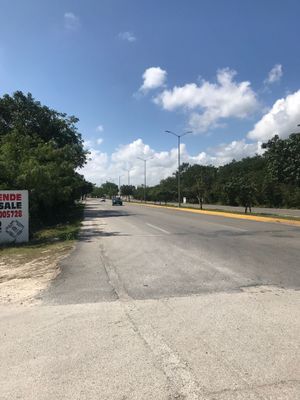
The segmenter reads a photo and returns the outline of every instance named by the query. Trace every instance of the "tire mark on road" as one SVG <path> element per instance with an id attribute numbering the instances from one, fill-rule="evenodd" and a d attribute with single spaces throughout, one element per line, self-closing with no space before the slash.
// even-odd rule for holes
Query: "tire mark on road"
<path id="1" fill-rule="evenodd" d="M 201 400 L 207 398 L 202 394 L 198 383 L 193 374 L 191 369 L 186 361 L 182 360 L 178 353 L 171 348 L 154 328 L 148 322 L 144 320 L 144 313 L 137 307 L 136 303 L 124 303 L 123 306 L 125 310 L 125 313 L 134 330 L 141 338 L 154 357 L 159 367 L 164 373 L 169 383 L 170 399 Z"/>
<path id="2" fill-rule="evenodd" d="M 198 383 L 194 377 L 192 372 L 187 362 L 181 359 L 178 353 L 171 348 L 153 327 L 144 318 L 144 313 L 139 308 L 136 303 L 127 292 L 118 273 L 105 253 L 103 246 L 100 246 L 101 254 L 101 261 L 107 273 L 109 282 L 112 288 L 117 295 L 128 321 L 132 327 L 133 331 L 139 336 L 149 350 L 157 364 L 156 367 L 163 371 L 169 383 L 170 399 L 201 400 L 206 398 L 202 395 Z"/>
<path id="3" fill-rule="evenodd" d="M 113 290 L 116 294 L 118 298 L 117 300 L 122 301 L 128 301 L 133 299 L 128 295 L 128 294 L 118 273 L 117 272 L 115 267 L 110 263 L 109 259 L 106 254 L 104 248 L 104 246 L 100 244 L 100 258 L 102 265 L 104 268 L 108 277 L 108 281 L 111 286 Z"/>

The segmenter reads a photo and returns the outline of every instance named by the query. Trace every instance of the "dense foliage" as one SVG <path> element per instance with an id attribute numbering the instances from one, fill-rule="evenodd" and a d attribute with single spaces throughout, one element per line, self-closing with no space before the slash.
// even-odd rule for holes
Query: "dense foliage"
<path id="1" fill-rule="evenodd" d="M 75 201 L 92 190 L 92 185 L 83 178 L 76 170 L 85 164 L 86 157 L 81 136 L 76 127 L 78 121 L 76 117 L 57 112 L 35 101 L 31 94 L 25 95 L 21 92 L 16 92 L 12 96 L 4 95 L 0 100 L 0 189 L 25 189 L 30 191 L 30 206 L 31 224 L 35 225 L 59 222 L 67 216 L 68 212 L 73 206 Z"/>
<path id="2" fill-rule="evenodd" d="M 96 186 L 93 187 L 93 189 L 91 193 L 91 197 L 98 198 L 104 197 L 108 197 L 110 198 L 117 195 L 119 190 L 118 191 L 118 187 L 115 183 L 106 181 L 105 183 L 98 187 Z"/>
<path id="3" fill-rule="evenodd" d="M 273 207 L 300 207 L 300 133 L 292 134 L 288 139 L 280 139 L 277 135 L 262 146 L 266 150 L 262 156 L 249 157 L 239 161 L 234 160 L 230 163 L 221 167 L 181 164 L 181 195 L 187 198 L 188 203 L 198 203 L 201 209 L 203 203 L 237 205 L 247 207 L 255 205 Z M 174 175 L 163 180 L 158 185 L 147 188 L 147 197 L 148 201 L 177 202 L 177 172 Z M 143 187 L 139 187 L 135 190 L 134 197 L 141 200 L 145 197 Z"/>

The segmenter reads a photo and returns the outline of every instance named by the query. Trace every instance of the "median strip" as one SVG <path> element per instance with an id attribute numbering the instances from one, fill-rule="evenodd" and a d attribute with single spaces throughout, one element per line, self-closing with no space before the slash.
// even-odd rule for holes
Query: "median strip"
<path id="1" fill-rule="evenodd" d="M 141 203 L 135 202 L 131 202 L 132 204 L 137 205 L 148 207 L 157 208 L 168 209 L 181 212 L 187 212 L 199 214 L 218 216 L 235 219 L 241 219 L 260 222 L 279 223 L 288 225 L 299 226 L 300 228 L 300 221 L 296 220 L 289 219 L 285 219 L 278 217 L 269 217 L 254 215 L 246 215 L 220 211 L 199 210 L 190 208 L 181 208 L 169 206 L 150 204 Z M 129 204 L 131 203 L 126 203 Z"/>

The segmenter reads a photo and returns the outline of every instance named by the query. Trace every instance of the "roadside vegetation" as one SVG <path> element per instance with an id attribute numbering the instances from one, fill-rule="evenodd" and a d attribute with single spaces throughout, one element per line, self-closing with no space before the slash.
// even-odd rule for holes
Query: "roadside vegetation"
<path id="1" fill-rule="evenodd" d="M 85 180 L 78 172 L 86 161 L 87 153 L 84 149 L 82 138 L 76 127 L 78 119 L 51 109 L 41 104 L 33 98 L 31 94 L 26 95 L 21 92 L 16 92 L 12 96 L 6 95 L 0 98 L 0 190 L 29 190 L 29 210 L 30 242 L 21 244 L 8 244 L 0 246 L 0 303 L 31 302 L 39 292 L 47 287 L 48 283 L 58 275 L 60 271 L 58 264 L 59 260 L 69 254 L 80 229 L 84 206 L 81 202 L 94 186 Z"/>
<path id="2" fill-rule="evenodd" d="M 198 205 L 201 210 L 203 203 L 219 205 L 241 206 L 245 207 L 245 211 L 254 206 L 282 208 L 300 208 L 300 133 L 295 133 L 286 139 L 280 139 L 277 135 L 261 146 L 266 151 L 261 155 L 245 158 L 240 161 L 233 160 L 224 166 L 217 167 L 183 163 L 180 168 L 182 197 L 186 197 L 187 203 Z M 171 176 L 163 180 L 159 184 L 146 189 L 146 201 L 158 202 L 164 204 L 177 202 L 177 187 L 178 171 Z M 121 187 L 121 194 L 126 197 L 131 196 L 135 199 L 144 200 L 144 186 L 137 187 L 125 185 Z M 94 189 L 93 194 L 96 198 L 106 194 L 106 187 L 114 184 L 107 182 L 106 184 Z M 119 188 L 115 184 L 115 192 Z"/>
<path id="3" fill-rule="evenodd" d="M 69 248 L 77 238 L 79 233 L 83 216 L 84 204 L 78 203 L 69 210 L 68 218 L 57 224 L 52 224 L 36 230 L 32 235 L 30 242 L 26 243 L 0 245 L 0 258 L 12 256 L 22 256 L 26 259 L 31 259 L 39 255 L 41 250 L 58 248 Z"/>
<path id="4" fill-rule="evenodd" d="M 196 203 L 201 208 L 203 203 L 237 206 L 254 206 L 300 208 L 300 134 L 293 134 L 287 139 L 280 139 L 277 135 L 262 146 L 265 150 L 264 154 L 246 158 L 239 161 L 234 160 L 226 165 L 220 167 L 184 164 L 181 165 L 181 179 L 182 195 L 186 197 L 188 203 Z M 147 199 L 152 201 L 173 202 L 177 200 L 177 172 L 173 176 L 161 181 L 159 185 L 147 189 Z M 143 199 L 144 194 L 143 187 L 138 187 L 133 196 L 138 199 Z"/>
<path id="5" fill-rule="evenodd" d="M 92 190 L 93 185 L 85 180 L 78 171 L 86 161 L 87 153 L 84 149 L 82 138 L 76 127 L 78 121 L 76 117 L 67 115 L 49 108 L 34 99 L 30 93 L 26 95 L 19 91 L 10 96 L 6 95 L 0 98 L 0 190 L 29 190 L 29 196 L 31 237 L 43 227 L 63 223 L 73 208 L 75 203 Z"/>

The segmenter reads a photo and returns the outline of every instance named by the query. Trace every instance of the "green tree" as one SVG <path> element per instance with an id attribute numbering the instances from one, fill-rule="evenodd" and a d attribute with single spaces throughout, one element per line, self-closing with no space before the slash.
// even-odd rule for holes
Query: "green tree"
<path id="1" fill-rule="evenodd" d="M 126 196 L 127 196 L 127 198 L 130 202 L 130 196 L 132 196 L 134 194 L 135 188 L 133 185 L 122 185 L 120 189 L 121 193 L 121 195 Z"/>
<path id="2" fill-rule="evenodd" d="M 231 178 L 231 180 L 227 181 L 225 185 L 224 186 L 224 192 L 227 198 L 226 200 L 226 204 L 233 206 L 237 206 L 238 204 L 238 199 L 240 182 L 239 181 L 237 178 Z"/>
<path id="3" fill-rule="evenodd" d="M 144 198 L 144 187 L 142 184 L 141 186 L 137 186 L 134 192 L 133 197 L 137 200 L 143 200 Z"/>
<path id="4" fill-rule="evenodd" d="M 91 193 L 91 197 L 96 198 L 100 198 L 105 196 L 105 193 L 103 188 L 101 185 L 100 187 L 94 186 L 92 191 Z"/>
<path id="5" fill-rule="evenodd" d="M 17 92 L 12 96 L 4 95 L 0 100 L 0 188 L 5 189 L 27 189 L 30 193 L 30 206 L 31 224 L 36 225 L 58 221 L 67 216 L 68 210 L 72 208 L 75 200 L 80 199 L 90 188 L 85 179 L 77 171 L 84 164 L 86 157 L 81 137 L 76 128 L 77 119 L 54 111 L 34 100 L 30 93 L 26 96 L 21 92 Z"/>
<path id="6" fill-rule="evenodd" d="M 293 185 L 300 188 L 300 133 L 295 133 L 290 135 L 288 139 L 280 139 L 277 134 L 270 140 L 261 146 L 267 150 L 264 155 L 267 162 L 267 168 L 271 179 L 276 182 Z"/>
<path id="7" fill-rule="evenodd" d="M 103 190 L 103 194 L 109 197 L 110 198 L 117 195 L 118 193 L 118 185 L 112 182 L 105 182 L 101 187 Z"/>
<path id="8" fill-rule="evenodd" d="M 187 165 L 187 166 L 182 174 L 182 179 L 183 193 L 188 197 L 188 201 L 193 203 L 198 202 L 201 209 L 203 208 L 203 201 L 211 202 L 213 197 L 212 190 L 213 184 L 215 180 L 217 169 L 212 166 L 205 166 L 194 164 L 196 165 Z"/>
<path id="9" fill-rule="evenodd" d="M 159 195 L 162 200 L 161 201 L 169 202 L 178 200 L 177 199 L 177 193 L 178 195 L 177 188 L 177 181 L 176 174 L 172 176 L 162 180 L 159 185 L 159 189 L 158 191 Z"/>
<path id="10" fill-rule="evenodd" d="M 239 204 L 243 206 L 245 208 L 245 212 L 246 214 L 249 208 L 250 214 L 252 211 L 252 205 L 254 204 L 256 197 L 256 188 L 253 182 L 247 181 L 243 180 L 245 179 L 240 179 L 238 186 L 238 193 L 237 197 Z"/>

